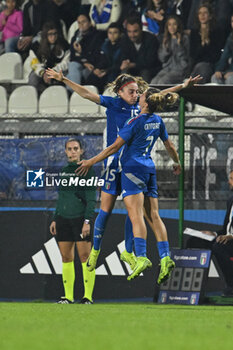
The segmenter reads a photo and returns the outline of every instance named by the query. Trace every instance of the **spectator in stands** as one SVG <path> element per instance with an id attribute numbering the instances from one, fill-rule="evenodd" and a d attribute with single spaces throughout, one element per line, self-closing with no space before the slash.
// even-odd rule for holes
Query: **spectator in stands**
<path id="1" fill-rule="evenodd" d="M 72 23 L 76 20 L 78 15 L 79 15 L 80 10 L 80 6 L 81 0 L 50 0 L 51 2 L 51 8 L 53 12 L 53 20 L 58 19 L 64 21 L 66 31 L 68 31 L 68 30 Z"/>
<path id="2" fill-rule="evenodd" d="M 49 79 L 45 71 L 48 68 L 52 68 L 57 71 L 64 70 L 62 71 L 67 71 L 68 63 L 70 55 L 69 46 L 58 29 L 57 25 L 52 22 L 48 22 L 44 24 L 41 36 L 41 43 L 36 42 L 32 45 L 32 49 L 30 50 L 30 54 L 32 71 L 29 76 L 29 85 L 35 86 L 40 93 L 50 85 L 53 84 L 57 84 L 57 81 Z"/>
<path id="3" fill-rule="evenodd" d="M 216 236 L 216 240 L 210 241 L 194 237 L 189 238 L 186 244 L 186 248 L 192 248 L 211 249 L 217 260 L 219 266 L 223 274 L 226 284 L 226 288 L 223 293 L 223 296 L 233 296 L 233 260 L 231 259 L 233 256 L 233 219 L 232 215 L 233 209 L 233 195 L 227 200 L 227 210 L 225 216 L 223 227 L 218 231 L 216 233 L 211 231 L 203 231 L 206 235 Z M 231 170 L 228 180 L 229 187 L 232 192 L 233 190 L 233 170 Z"/>
<path id="4" fill-rule="evenodd" d="M 197 12 L 200 5 L 207 2 L 212 6 L 214 14 L 215 14 L 217 25 L 223 32 L 224 36 L 224 40 L 226 39 L 229 33 L 230 29 L 230 17 L 233 9 L 231 6 L 231 0 L 194 0 L 196 1 L 191 1 L 191 6 L 190 10 L 187 24 L 187 28 L 191 29 L 195 28 L 195 15 Z"/>
<path id="5" fill-rule="evenodd" d="M 97 87 L 100 93 L 102 93 L 106 84 L 110 82 L 114 81 L 120 72 L 120 66 L 121 50 L 120 45 L 121 33 L 121 29 L 120 25 L 116 23 L 113 23 L 109 25 L 107 33 L 107 38 L 103 44 L 101 48 L 100 56 L 94 70 L 92 72 L 87 79 L 86 83 L 89 85 L 93 85 Z"/>
<path id="6" fill-rule="evenodd" d="M 167 0 L 148 0 L 148 4 L 143 13 L 142 18 L 143 29 L 144 31 L 148 31 L 153 34 L 158 35 L 164 31 L 165 18 L 167 13 Z"/>
<path id="7" fill-rule="evenodd" d="M 199 74 L 203 77 L 202 82 L 204 84 L 209 82 L 212 75 L 214 71 L 214 65 L 218 60 L 220 56 L 221 52 L 223 38 L 220 30 L 216 27 L 215 22 L 213 11 L 211 7 L 207 2 L 199 7 L 197 15 L 197 24 L 196 28 L 191 30 L 190 37 L 190 52 L 192 67 L 192 71 L 191 76 Z"/>
<path id="8" fill-rule="evenodd" d="M 81 304 L 93 304 L 92 297 L 95 281 L 95 270 L 88 272 L 86 262 L 91 250 L 91 228 L 90 221 L 94 215 L 96 199 L 96 187 L 85 185 L 87 180 L 95 177 L 94 169 L 90 169 L 87 175 L 77 180 L 84 181 L 84 186 L 79 185 L 64 186 L 60 185 L 59 190 L 59 194 L 53 221 L 50 226 L 50 231 L 52 235 L 57 235 L 57 239 L 62 258 L 62 277 L 65 294 L 58 302 L 60 304 L 74 304 L 75 265 L 74 267 L 75 250 L 77 250 L 82 267 L 84 291 L 84 296 L 81 301 Z M 75 177 L 75 171 L 84 151 L 79 139 L 71 138 L 66 141 L 65 150 L 68 160 L 68 164 L 62 169 L 61 173 L 63 174 L 62 178 L 68 180 Z"/>
<path id="9" fill-rule="evenodd" d="M 216 65 L 215 70 L 215 72 L 211 79 L 212 84 L 213 83 L 222 84 L 229 84 L 233 85 L 233 14 L 231 17 L 231 21 L 232 31 L 229 36 L 227 40 L 223 51 L 221 55 L 220 59 Z"/>
<path id="10" fill-rule="evenodd" d="M 94 70 L 98 61 L 100 54 L 101 47 L 104 41 L 105 34 L 92 26 L 89 16 L 86 14 L 80 14 L 77 19 L 78 25 L 78 29 L 71 40 L 70 49 L 71 53 L 70 60 L 68 68 L 68 73 L 67 78 L 68 78 L 76 83 L 81 84 L 83 80 L 84 84 L 88 77 Z"/>
<path id="11" fill-rule="evenodd" d="M 126 21 L 126 27 L 127 35 L 121 40 L 122 58 L 120 67 L 121 73 L 128 73 L 132 75 L 137 75 L 142 77 L 145 81 L 150 82 L 152 78 L 159 70 L 161 66 L 158 57 L 158 48 L 159 44 L 156 36 L 148 32 L 142 32 L 142 25 L 140 17 L 128 17 Z"/>
<path id="12" fill-rule="evenodd" d="M 130 17 L 137 16 L 141 17 L 145 9 L 147 4 L 147 0 L 121 0 L 122 8 L 121 16 L 119 20 L 120 23 L 123 24 L 124 29 L 126 25 L 126 18 Z"/>
<path id="13" fill-rule="evenodd" d="M 147 4 L 147 0 L 128 0 L 124 1 L 121 1 L 125 3 L 124 14 L 125 12 L 126 16 L 141 16 L 145 9 Z"/>
<path id="14" fill-rule="evenodd" d="M 42 29 L 44 23 L 48 21 L 53 19 L 49 4 L 46 0 L 30 0 L 24 5 L 23 12 L 23 29 L 22 34 L 19 39 L 17 45 L 19 52 L 26 52 L 26 55 L 24 55 L 24 59 L 26 57 L 32 44 L 36 42 L 36 41 L 40 42 L 40 33 Z"/>
<path id="15" fill-rule="evenodd" d="M 189 40 L 188 36 L 183 33 L 182 24 L 180 18 L 175 15 L 168 16 L 165 26 L 165 30 L 162 42 L 159 49 L 158 54 L 159 58 L 162 63 L 162 70 L 152 79 L 151 83 L 156 84 L 174 84 L 184 80 L 188 72 L 189 64 Z"/>
<path id="16" fill-rule="evenodd" d="M 108 27 L 110 23 L 118 21 L 120 17 L 121 13 L 121 4 L 120 0 L 94 0 L 91 6 L 89 15 L 91 19 L 92 25 L 98 30 L 107 30 Z"/>
<path id="17" fill-rule="evenodd" d="M 19 10 L 18 1 L 19 0 L 6 0 L 6 9 L 3 10 L 0 14 L 0 31 L 2 31 L 2 42 L 4 46 L 5 52 L 16 52 L 17 50 L 17 42 L 23 28 L 23 15 L 21 10 Z"/>
<path id="18" fill-rule="evenodd" d="M 183 24 L 183 26 L 186 30 L 187 26 L 187 22 L 190 11 L 191 5 L 193 1 L 191 0 L 168 0 L 168 12 L 170 15 L 173 14 L 179 16 Z M 196 0 L 194 0 L 195 3 Z"/>

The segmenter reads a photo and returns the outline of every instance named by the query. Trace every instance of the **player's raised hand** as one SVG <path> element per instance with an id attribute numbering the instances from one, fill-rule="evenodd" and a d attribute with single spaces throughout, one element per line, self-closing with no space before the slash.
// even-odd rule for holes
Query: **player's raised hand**
<path id="1" fill-rule="evenodd" d="M 183 88 L 186 88 L 194 86 L 196 84 L 203 79 L 203 77 L 199 75 L 198 75 L 194 77 L 191 76 L 187 79 L 186 80 L 183 84 Z"/>
<path id="2" fill-rule="evenodd" d="M 83 175 L 85 176 L 88 172 L 90 168 L 92 165 L 91 161 L 89 160 L 82 160 L 76 164 L 80 165 L 79 166 L 75 171 L 78 175 Z"/>
<path id="3" fill-rule="evenodd" d="M 50 68 L 49 68 L 45 70 L 47 71 L 46 72 L 47 76 L 51 79 L 54 79 L 58 81 L 63 81 L 64 77 L 62 71 L 58 72 L 57 72 L 54 70 Z"/>

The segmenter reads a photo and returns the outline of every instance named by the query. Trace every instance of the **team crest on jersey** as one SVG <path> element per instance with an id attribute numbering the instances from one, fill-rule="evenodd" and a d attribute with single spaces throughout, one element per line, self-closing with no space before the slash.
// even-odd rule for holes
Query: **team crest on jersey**
<path id="1" fill-rule="evenodd" d="M 108 190 L 109 190 L 111 185 L 110 182 L 106 182 L 105 185 L 105 189 Z"/>

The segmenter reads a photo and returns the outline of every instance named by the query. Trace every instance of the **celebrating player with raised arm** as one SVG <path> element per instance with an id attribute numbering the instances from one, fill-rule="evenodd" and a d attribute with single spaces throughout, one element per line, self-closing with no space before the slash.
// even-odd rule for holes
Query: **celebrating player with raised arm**
<path id="1" fill-rule="evenodd" d="M 174 173 L 179 174 L 181 169 L 177 152 L 167 133 L 166 128 L 161 118 L 153 112 L 161 111 L 168 105 L 174 104 L 178 100 L 178 95 L 173 93 L 157 93 L 155 88 L 149 88 L 146 92 L 141 95 L 139 102 L 141 109 L 141 115 L 129 120 L 123 128 L 119 131 L 119 135 L 115 142 L 93 158 L 79 162 L 80 166 L 78 174 L 85 174 L 91 166 L 115 153 L 125 144 L 121 159 L 122 170 L 121 183 L 122 191 L 124 200 L 133 228 L 135 250 L 137 262 L 132 273 L 128 278 L 130 280 L 135 278 L 144 270 L 152 265 L 146 254 L 146 239 L 147 233 L 143 215 L 144 200 L 147 205 L 148 210 L 147 214 L 151 219 L 158 243 L 157 244 L 161 261 L 161 268 L 158 280 L 159 284 L 165 281 L 170 275 L 175 265 L 169 255 L 169 248 L 168 241 L 163 239 L 168 236 L 166 229 L 158 213 L 158 198 L 156 179 L 156 170 L 150 154 L 156 140 L 160 137 L 174 163 Z M 88 259 L 88 265 L 95 265 L 95 252 L 93 247 L 91 253 Z"/>
<path id="2" fill-rule="evenodd" d="M 63 82 L 82 97 L 99 104 L 107 108 L 106 112 L 107 120 L 107 146 L 111 145 L 117 138 L 117 130 L 121 130 L 127 120 L 138 115 L 140 111 L 138 103 L 138 95 L 142 93 L 147 88 L 147 84 L 141 78 L 137 78 L 127 74 L 122 74 L 114 81 L 110 85 L 114 93 L 116 93 L 116 97 L 103 96 L 92 92 L 85 87 L 71 81 L 63 76 L 62 72 L 56 72 L 49 68 L 46 72 L 50 78 L 56 79 Z M 94 229 L 94 251 L 96 255 L 96 262 L 99 254 L 101 242 L 107 222 L 115 203 L 116 198 L 121 192 L 121 174 L 118 167 L 119 159 L 119 152 L 108 158 L 105 163 L 106 169 L 104 177 L 105 183 L 102 189 L 100 210 L 95 222 Z M 126 249 L 121 255 L 121 259 L 129 264 L 133 271 L 136 261 L 133 251 L 133 245 L 132 224 L 127 216 L 125 227 L 125 241 Z M 201 78 L 198 76 L 194 78 L 190 77 L 186 82 L 162 91 L 179 91 L 184 88 L 189 87 L 197 83 Z"/>

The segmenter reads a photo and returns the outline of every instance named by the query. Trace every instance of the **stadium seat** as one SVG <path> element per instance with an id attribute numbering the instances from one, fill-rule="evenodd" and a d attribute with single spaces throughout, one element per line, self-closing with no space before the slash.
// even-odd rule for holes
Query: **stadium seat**
<path id="1" fill-rule="evenodd" d="M 78 28 L 78 24 L 76 20 L 75 22 L 72 23 L 68 30 L 68 34 L 67 35 L 68 39 L 67 39 L 70 44 L 71 42 L 71 40 L 74 35 L 74 34 Z"/>
<path id="2" fill-rule="evenodd" d="M 81 122 L 82 122 L 82 121 L 76 118 L 68 118 L 70 119 L 65 119 L 64 122 L 67 123 L 76 123 L 79 122 L 77 123 Z"/>
<path id="3" fill-rule="evenodd" d="M 32 86 L 20 86 L 15 89 L 11 94 L 9 99 L 8 108 L 8 113 L 23 114 L 34 114 L 38 112 L 38 97 L 37 90 Z"/>
<path id="4" fill-rule="evenodd" d="M 197 104 L 195 104 L 194 111 L 192 111 L 198 114 L 213 114 L 217 112 L 218 114 L 219 112 L 213 109 Z"/>
<path id="5" fill-rule="evenodd" d="M 195 126 L 199 126 L 205 124 L 209 123 L 208 122 L 208 119 L 203 117 L 193 117 L 195 118 L 191 118 L 186 121 L 186 126 L 195 125 Z"/>
<path id="6" fill-rule="evenodd" d="M 7 96 L 6 89 L 4 87 L 0 86 L 0 114 L 4 114 L 7 113 Z"/>
<path id="7" fill-rule="evenodd" d="M 163 141 L 159 138 L 158 138 L 153 148 L 154 149 L 159 152 L 160 151 L 165 151 L 165 147 Z M 170 140 L 172 141 L 176 148 L 177 146 L 178 148 L 178 136 L 176 135 L 170 134 L 172 135 L 169 135 Z"/>
<path id="8" fill-rule="evenodd" d="M 185 135 L 184 144 L 185 151 L 190 151 L 191 144 L 190 135 Z"/>
<path id="9" fill-rule="evenodd" d="M 28 79 L 29 75 L 32 70 L 31 66 L 30 62 L 31 64 L 31 58 L 28 56 L 24 62 L 23 67 L 23 75 L 21 79 L 12 79 L 11 83 L 14 84 L 26 84 L 28 83 Z"/>
<path id="10" fill-rule="evenodd" d="M 62 86 L 51 86 L 46 89 L 43 92 L 40 97 L 39 102 L 39 113 L 48 115 L 51 114 L 63 114 L 68 112 L 68 94 L 66 88 Z"/>
<path id="11" fill-rule="evenodd" d="M 22 67 L 22 60 L 21 56 L 17 53 L 5 53 L 0 56 L 0 82 L 11 82 L 13 78 L 14 79 L 21 79 L 23 70 Z"/>
<path id="12" fill-rule="evenodd" d="M 74 114 L 81 113 L 89 113 L 87 114 L 99 113 L 99 105 L 96 104 L 88 100 L 81 97 L 75 92 L 73 92 L 70 99 L 70 113 Z M 85 87 L 94 92 L 98 94 L 98 91 L 96 87 L 91 85 L 85 85 Z"/>
<path id="13" fill-rule="evenodd" d="M 233 125 L 233 117 L 229 117 L 231 116 L 227 117 L 226 117 L 219 119 L 219 122 L 228 124 L 229 126 L 229 127 Z"/>
<path id="14" fill-rule="evenodd" d="M 153 151 L 151 154 L 153 160 L 156 166 L 156 168 L 158 168 L 159 169 L 164 167 L 164 159 L 162 155 L 154 150 Z"/>
<path id="15" fill-rule="evenodd" d="M 37 123 L 46 123 L 46 122 L 50 123 L 51 121 L 48 119 L 43 119 L 45 118 L 41 119 L 35 119 L 34 122 Z"/>
<path id="16" fill-rule="evenodd" d="M 176 133 L 178 130 L 178 121 L 173 117 L 171 118 L 162 118 L 164 122 L 169 133 Z"/>

